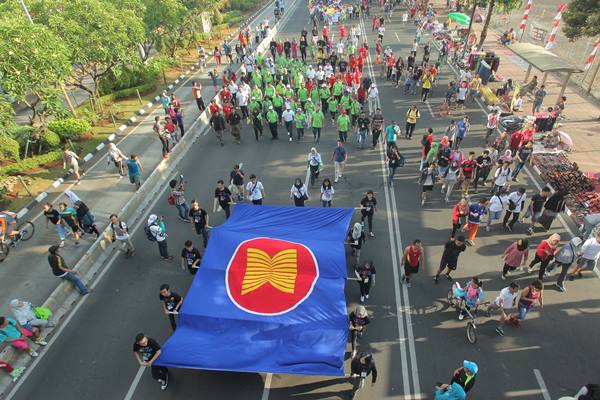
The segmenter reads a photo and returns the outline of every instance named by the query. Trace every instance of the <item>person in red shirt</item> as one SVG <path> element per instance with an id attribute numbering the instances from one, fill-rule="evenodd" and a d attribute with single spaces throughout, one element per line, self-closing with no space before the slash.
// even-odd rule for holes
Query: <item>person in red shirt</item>
<path id="1" fill-rule="evenodd" d="M 474 172 L 477 165 L 475 158 L 475 152 L 471 151 L 469 154 L 468 159 L 464 160 L 461 165 L 461 171 L 460 175 L 462 179 L 462 188 L 464 196 L 468 196 L 469 187 L 473 179 Z"/>
<path id="2" fill-rule="evenodd" d="M 374 16 L 373 18 L 372 25 L 372 31 L 376 31 L 379 27 L 379 18 L 378 16 Z"/>
<path id="3" fill-rule="evenodd" d="M 353 79 L 353 75 L 348 71 L 347 71 L 344 76 L 344 81 L 345 79 L 346 84 L 348 87 L 352 87 Z"/>
<path id="4" fill-rule="evenodd" d="M 174 142 L 178 142 L 178 139 L 175 132 L 176 132 L 176 127 L 171 118 L 172 117 L 166 116 L 165 121 L 164 130 L 171 136 Z"/>
<path id="5" fill-rule="evenodd" d="M 280 39 L 277 43 L 276 50 L 278 55 L 281 56 L 284 50 L 283 42 Z"/>
<path id="6" fill-rule="evenodd" d="M 346 36 L 347 30 L 344 24 L 343 23 L 340 27 L 339 32 L 340 32 L 340 36 L 342 39 Z"/>
<path id="7" fill-rule="evenodd" d="M 361 56 L 360 55 L 357 61 L 358 70 L 362 72 L 362 71 L 364 64 L 364 58 Z"/>
<path id="8" fill-rule="evenodd" d="M 323 28 L 322 33 L 323 36 L 326 41 L 328 40 L 329 32 L 327 25 L 326 24 Z"/>
<path id="9" fill-rule="evenodd" d="M 362 44 L 364 45 L 359 48 L 359 54 L 361 58 L 366 59 L 368 51 L 368 46 L 366 44 Z"/>
<path id="10" fill-rule="evenodd" d="M 523 134 L 521 130 L 517 131 L 516 131 L 511 135 L 510 140 L 510 149 L 513 157 L 515 155 L 518 149 L 521 145 L 523 142 Z"/>
<path id="11" fill-rule="evenodd" d="M 234 108 L 231 104 L 227 103 L 226 102 L 223 106 L 223 111 L 225 120 L 228 122 L 229 122 Z"/>
<path id="12" fill-rule="evenodd" d="M 553 233 L 548 239 L 544 240 L 537 246 L 536 253 L 534 258 L 531 262 L 528 267 L 528 272 L 531 273 L 535 264 L 540 263 L 539 275 L 538 276 L 539 280 L 542 281 L 545 274 L 546 269 L 548 265 L 553 258 L 559 247 L 561 238 L 559 234 Z"/>
<path id="13" fill-rule="evenodd" d="M 532 123 L 528 124 L 526 128 L 522 129 L 522 137 L 521 142 L 529 142 L 533 141 L 533 137 L 535 132 L 535 130 Z"/>
<path id="14" fill-rule="evenodd" d="M 424 254 L 421 240 L 417 239 L 413 241 L 413 243 L 405 248 L 401 263 L 404 267 L 404 274 L 401 281 L 406 283 L 407 287 L 411 287 L 410 276 L 417 273 L 420 265 L 424 265 Z"/>
<path id="15" fill-rule="evenodd" d="M 387 72 L 386 74 L 387 80 L 390 80 L 391 78 L 393 68 L 395 64 L 395 59 L 392 55 L 388 55 L 386 58 L 386 64 Z"/>
<path id="16" fill-rule="evenodd" d="M 209 106 L 209 110 L 210 114 L 214 116 L 215 115 L 221 110 L 220 106 L 217 104 L 215 99 L 212 99 L 210 104 Z"/>
<path id="17" fill-rule="evenodd" d="M 330 89 L 331 89 L 334 83 L 336 83 L 337 80 L 335 76 L 333 75 L 331 75 L 328 79 L 328 85 Z"/>
<path id="18" fill-rule="evenodd" d="M 356 62 L 356 58 L 352 55 L 350 55 L 349 58 L 349 63 L 350 69 L 351 71 L 355 71 L 357 66 Z"/>
<path id="19" fill-rule="evenodd" d="M 314 83 L 312 79 L 310 79 L 306 82 L 305 86 L 307 90 L 309 95 L 310 95 L 314 87 Z"/>
<path id="20" fill-rule="evenodd" d="M 367 90 L 361 84 L 357 91 L 357 99 L 360 104 L 364 106 L 365 100 L 366 100 Z"/>
<path id="21" fill-rule="evenodd" d="M 230 103 L 232 99 L 232 95 L 227 86 L 226 86 L 224 87 L 223 87 L 220 93 L 220 97 L 222 104 Z"/>

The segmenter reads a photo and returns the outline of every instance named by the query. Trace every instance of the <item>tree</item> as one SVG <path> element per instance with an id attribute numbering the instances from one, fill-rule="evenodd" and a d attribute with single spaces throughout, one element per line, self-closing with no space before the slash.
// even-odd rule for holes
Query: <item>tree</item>
<path id="1" fill-rule="evenodd" d="M 178 44 L 178 38 L 182 36 L 186 31 L 186 21 L 191 13 L 179 0 L 143 0 L 145 7 L 144 22 L 146 30 L 146 39 L 143 45 L 145 56 L 144 61 L 149 57 L 152 49 L 156 47 L 160 51 L 174 52 Z"/>
<path id="2" fill-rule="evenodd" d="M 12 98 L 23 103 L 31 110 L 30 122 L 32 126 L 37 118 L 45 128 L 45 116 L 59 112 L 60 95 L 56 85 L 69 77 L 71 70 L 67 49 L 63 42 L 46 27 L 38 24 L 32 24 L 23 19 L 2 18 L 0 22 L 0 72 L 2 89 Z"/>
<path id="3" fill-rule="evenodd" d="M 15 113 L 14 109 L 12 105 L 4 96 L 0 96 L 0 131 L 5 131 L 15 127 Z"/>
<path id="4" fill-rule="evenodd" d="M 483 47 L 484 42 L 487 36 L 487 34 L 494 10 L 495 8 L 499 11 L 503 13 L 509 13 L 511 10 L 516 9 L 521 7 L 523 3 L 522 0 L 489 0 L 487 6 L 487 13 L 483 28 L 481 34 L 479 44 L 479 48 Z"/>
<path id="5" fill-rule="evenodd" d="M 582 37 L 594 37 L 600 35 L 600 0 L 573 0 L 563 13 L 563 31 L 568 39 L 572 41 Z"/>
<path id="6" fill-rule="evenodd" d="M 118 65 L 131 65 L 140 61 L 137 55 L 138 44 L 144 41 L 144 28 L 142 20 L 133 9 L 119 9 L 112 3 L 105 0 L 42 0 L 37 4 L 44 10 L 37 15 L 42 22 L 46 22 L 52 31 L 65 42 L 69 50 L 69 56 L 74 72 L 74 77 L 66 84 L 82 89 L 89 93 L 93 102 L 98 97 L 98 90 L 100 79 Z"/>

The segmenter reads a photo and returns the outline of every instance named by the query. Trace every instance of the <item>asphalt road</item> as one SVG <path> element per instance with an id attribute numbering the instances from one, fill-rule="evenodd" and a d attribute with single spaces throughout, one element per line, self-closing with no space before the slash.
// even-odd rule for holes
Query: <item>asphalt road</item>
<path id="1" fill-rule="evenodd" d="M 431 278 L 437 268 L 443 244 L 448 238 L 451 225 L 451 209 L 434 190 L 433 199 L 422 209 L 419 204 L 418 165 L 419 139 L 400 141 L 401 151 L 408 157 L 406 166 L 400 169 L 392 191 L 384 185 L 381 150 L 360 150 L 348 143 L 349 160 L 344 179 L 336 185 L 336 206 L 356 207 L 366 189 L 374 190 L 380 206 L 375 218 L 375 238 L 367 240 L 363 257 L 372 259 L 378 270 L 378 279 L 367 307 L 374 321 L 361 341 L 361 349 L 372 350 L 379 369 L 378 383 L 359 394 L 359 399 L 407 399 L 430 398 L 435 381 L 449 381 L 450 373 L 466 358 L 477 362 L 481 368 L 477 383 L 469 399 L 553 399 L 576 392 L 582 384 L 597 379 L 598 359 L 592 355 L 597 352 L 600 297 L 595 277 L 570 283 L 566 294 L 554 291 L 548 278 L 544 310 L 531 312 L 522 330 L 507 328 L 505 338 L 497 337 L 493 320 L 480 318 L 478 344 L 471 345 L 465 339 L 465 321 L 459 322 L 444 300 L 450 282 L 434 285 Z M 350 386 L 344 379 L 283 375 L 246 374 L 171 369 L 170 387 L 163 393 L 146 370 L 137 383 L 138 366 L 131 353 L 132 339 L 140 330 L 164 343 L 171 330 L 158 300 L 158 287 L 169 282 L 174 290 L 184 295 L 193 277 L 180 269 L 178 262 L 165 263 L 157 260 L 157 249 L 139 231 L 133 236 L 138 252 L 133 260 L 117 257 L 100 281 L 14 396 L 13 399 L 123 399 L 129 391 L 132 399 L 335 399 L 348 397 Z M 197 198 L 205 209 L 211 208 L 215 180 L 227 177 L 233 163 L 243 162 L 245 174 L 256 173 L 266 188 L 265 204 L 290 205 L 289 190 L 295 177 L 305 177 L 305 158 L 313 144 L 309 133 L 302 143 L 268 140 L 265 136 L 256 144 L 250 129 L 243 127 L 243 145 L 237 146 L 229 136 L 222 149 L 210 134 L 195 143 L 180 166 L 188 182 L 187 199 Z M 525 227 L 519 225 L 513 235 L 496 229 L 490 233 L 480 232 L 476 247 L 467 248 L 453 277 L 464 282 L 474 275 L 482 277 L 487 298 L 492 300 L 507 282 L 500 280 L 500 253 L 510 243 L 525 234 Z M 399 286 L 398 266 L 402 248 L 416 237 L 422 239 L 426 247 L 426 268 L 414 278 L 411 289 Z M 176 211 L 166 203 L 166 194 L 154 204 L 152 211 L 166 216 L 170 251 L 177 256 L 186 238 L 201 244 L 190 226 L 176 219 Z M 385 119 L 398 119 L 403 127 L 407 106 L 418 103 L 416 96 L 404 96 L 376 75 Z M 406 58 L 414 35 L 414 25 L 401 26 L 397 12 L 388 26 L 384 43 Z M 484 115 L 475 102 L 466 109 L 474 124 L 470 136 L 463 141 L 465 150 L 481 150 Z M 418 104 L 422 115 L 415 134 L 417 138 L 429 127 L 433 127 L 438 141 L 449 119 L 435 117 L 424 104 Z M 326 165 L 321 177 L 333 176 L 333 163 L 329 161 L 337 135 L 328 122 L 319 149 Z M 308 15 L 303 2 L 283 29 L 282 36 L 295 36 L 308 22 Z M 454 75 L 446 65 L 441 71 L 439 87 L 434 89 L 430 107 L 437 110 L 444 85 Z M 357 284 L 349 280 L 346 290 L 349 311 L 359 302 Z M 532 195 L 535 187 L 523 173 L 520 182 Z M 210 213 L 211 225 L 222 223 L 225 215 Z M 536 232 L 530 241 L 536 245 L 547 233 Z M 375 41 L 369 23 L 365 20 L 370 45 Z M 517 276 L 518 282 L 525 286 L 533 277 Z M 566 237 L 565 228 L 556 226 L 553 230 Z M 307 205 L 319 206 L 317 199 Z"/>

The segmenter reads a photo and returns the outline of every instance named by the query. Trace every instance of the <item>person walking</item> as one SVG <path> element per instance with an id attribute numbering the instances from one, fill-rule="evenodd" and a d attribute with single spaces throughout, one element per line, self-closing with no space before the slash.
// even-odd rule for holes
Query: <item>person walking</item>
<path id="1" fill-rule="evenodd" d="M 514 315 L 509 315 L 509 322 L 517 327 L 521 327 L 529 311 L 538 305 L 542 309 L 544 301 L 543 298 L 544 290 L 542 280 L 535 280 L 525 288 L 524 288 L 519 297 L 517 309 L 518 309 L 518 316 Z"/>
<path id="2" fill-rule="evenodd" d="M 475 179 L 473 183 L 474 189 L 477 190 L 479 184 L 485 186 L 486 181 L 490 173 L 492 165 L 492 160 L 489 154 L 489 150 L 485 149 L 481 155 L 476 158 L 477 167 L 475 175 Z"/>
<path id="3" fill-rule="evenodd" d="M 201 113 L 206 109 L 202 96 L 202 86 L 200 82 L 200 84 L 196 81 L 195 80 L 192 84 L 192 94 L 194 98 L 198 108 Z"/>
<path id="4" fill-rule="evenodd" d="M 68 149 L 68 147 L 64 147 L 62 158 L 63 160 L 63 169 L 68 169 L 69 166 L 76 180 L 76 185 L 79 185 L 81 182 L 81 177 L 79 172 L 80 168 L 79 163 L 79 158 L 76 153 Z"/>
<path id="5" fill-rule="evenodd" d="M 436 182 L 438 177 L 438 173 L 436 168 L 436 164 L 433 162 L 426 168 L 422 170 L 420 178 L 418 183 L 422 186 L 421 197 L 421 206 L 425 206 L 424 205 L 427 199 L 427 192 L 431 192 Z"/>
<path id="6" fill-rule="evenodd" d="M 553 222 L 557 215 L 564 211 L 566 207 L 566 201 L 565 197 L 570 193 L 566 190 L 559 190 L 550 196 L 544 205 L 544 210 L 541 216 L 538 221 L 541 226 L 547 231 L 551 228 Z"/>
<path id="7" fill-rule="evenodd" d="M 398 138 L 398 135 L 400 132 L 399 126 L 398 126 L 396 121 L 394 120 L 392 123 L 385 128 L 385 132 L 384 141 L 386 145 L 386 153 L 389 153 L 392 146 L 395 146 Z"/>
<path id="8" fill-rule="evenodd" d="M 284 123 L 288 137 L 288 140 L 291 142 L 293 139 L 293 130 L 295 113 L 291 110 L 291 106 L 287 105 L 285 109 L 282 113 L 282 119 Z"/>
<path id="9" fill-rule="evenodd" d="M 60 254 L 60 245 L 54 245 L 49 247 L 48 252 L 48 261 L 54 276 L 70 282 L 78 289 L 81 295 L 87 295 L 90 291 L 78 275 L 77 272 L 72 269 L 68 268 L 63 258 Z"/>
<path id="10" fill-rule="evenodd" d="M 169 144 L 168 133 L 165 129 L 160 116 L 155 116 L 155 122 L 153 125 L 153 130 L 157 136 L 161 143 L 162 147 L 162 155 L 163 159 L 167 159 L 170 151 Z"/>
<path id="11" fill-rule="evenodd" d="M 492 187 L 492 193 L 496 193 L 498 191 L 502 189 L 509 190 L 512 184 L 512 175 L 513 173 L 510 167 L 511 161 L 503 161 L 501 166 L 497 168 L 494 174 L 493 182 Z"/>
<path id="12" fill-rule="evenodd" d="M 545 90 L 545 85 L 542 84 L 538 90 L 534 93 L 534 100 L 532 104 L 532 115 L 534 115 L 540 111 L 542 104 L 547 93 Z"/>
<path id="13" fill-rule="evenodd" d="M 369 297 L 371 286 L 375 286 L 375 282 L 376 270 L 374 265 L 371 260 L 367 260 L 362 263 L 358 264 L 355 269 L 355 274 L 357 278 L 360 290 L 360 302 L 363 303 L 370 298 Z"/>
<path id="14" fill-rule="evenodd" d="M 470 231 L 469 237 L 466 242 L 473 247 L 475 244 L 474 240 L 478 231 L 479 226 L 482 218 L 487 212 L 487 205 L 488 201 L 486 197 L 481 197 L 477 203 L 472 203 L 469 207 L 469 213 L 467 217 L 467 223 L 461 231 Z"/>
<path id="15" fill-rule="evenodd" d="M 495 132 L 497 127 L 498 119 L 498 112 L 495 108 L 488 114 L 487 118 L 486 129 L 486 133 L 484 139 L 486 148 L 489 144 L 489 139 Z"/>
<path id="16" fill-rule="evenodd" d="M 61 218 L 59 211 L 55 210 L 52 204 L 48 202 L 48 203 L 44 204 L 43 209 L 43 213 L 46 219 L 46 229 L 50 223 L 55 227 L 59 235 L 60 240 L 59 247 L 64 247 L 64 241 L 66 237 L 66 231 Z"/>
<path id="17" fill-rule="evenodd" d="M 526 199 L 526 192 L 525 188 L 519 188 L 518 190 L 509 194 L 508 199 L 508 203 L 507 207 L 503 221 L 503 226 L 506 231 L 512 232 L 515 224 L 518 220 L 521 212 L 524 206 Z M 512 215 L 512 219 L 509 223 L 509 221 Z"/>
<path id="18" fill-rule="evenodd" d="M 454 240 L 457 230 L 466 223 L 466 220 L 469 213 L 469 205 L 467 199 L 463 198 L 453 207 L 452 218 L 452 232 L 449 240 Z"/>
<path id="19" fill-rule="evenodd" d="M 373 116 L 375 111 L 377 108 L 377 104 L 379 93 L 377 87 L 373 84 L 368 88 L 367 92 L 368 108 L 369 112 L 369 116 Z"/>
<path id="20" fill-rule="evenodd" d="M 323 181 L 320 192 L 320 198 L 323 207 L 332 207 L 333 201 L 333 195 L 335 194 L 335 190 L 329 178 L 325 178 Z"/>
<path id="21" fill-rule="evenodd" d="M 68 207 L 66 203 L 62 202 L 59 205 L 59 212 L 61 219 L 65 225 L 69 226 L 70 232 L 73 237 L 75 243 L 75 247 L 80 247 L 80 227 L 77 218 L 77 214 L 76 210 L 71 207 Z"/>
<path id="22" fill-rule="evenodd" d="M 262 205 L 264 198 L 266 194 L 262 182 L 258 181 L 256 174 L 250 174 L 250 181 L 246 185 L 245 192 L 246 190 L 246 197 L 255 205 Z"/>
<path id="23" fill-rule="evenodd" d="M 311 116 L 311 122 L 314 138 L 314 142 L 320 143 L 321 131 L 323 127 L 324 119 L 325 119 L 324 114 L 319 106 L 317 106 Z M 317 89 L 312 89 L 315 90 Z"/>
<path id="24" fill-rule="evenodd" d="M 386 157 L 386 161 L 388 164 L 389 175 L 388 176 L 388 185 L 391 186 L 393 185 L 393 181 L 397 168 L 404 165 L 404 157 L 400 154 L 398 149 L 396 145 L 393 145 L 388 153 Z"/>
<path id="25" fill-rule="evenodd" d="M 364 222 L 365 218 L 368 220 L 369 236 L 374 238 L 373 227 L 373 217 L 377 207 L 377 201 L 374 195 L 373 191 L 369 190 L 360 202 L 359 206 L 361 210 L 361 222 L 364 227 Z"/>
<path id="26" fill-rule="evenodd" d="M 456 132 L 455 139 L 453 142 L 453 147 L 455 148 L 461 144 L 461 143 L 467 135 L 471 128 L 470 119 L 467 115 L 464 118 L 456 123 Z"/>
<path id="27" fill-rule="evenodd" d="M 358 338 L 363 336 L 367 326 L 370 322 L 366 308 L 362 305 L 358 305 L 355 310 L 349 314 L 349 333 L 351 345 L 351 351 L 352 349 L 351 357 L 355 357 L 358 350 L 356 350 Z"/>
<path id="28" fill-rule="evenodd" d="M 300 178 L 296 178 L 290 190 L 290 198 L 293 199 L 294 203 L 296 207 L 303 207 L 305 202 L 309 199 L 307 188 Z"/>
<path id="29" fill-rule="evenodd" d="M 189 206 L 185 197 L 185 185 L 182 174 L 179 181 L 173 179 L 168 183 L 171 189 L 171 193 L 172 203 L 177 209 L 179 218 L 184 222 L 190 223 L 190 221 L 188 218 L 189 210 Z"/>
<path id="30" fill-rule="evenodd" d="M 413 133 L 417 122 L 420 117 L 420 111 L 418 110 L 416 105 L 412 105 L 409 109 L 406 114 L 406 118 L 405 137 L 408 139 L 412 139 Z"/>
<path id="31" fill-rule="evenodd" d="M 547 187 L 543 187 L 539 193 L 532 196 L 529 205 L 521 222 L 526 218 L 531 217 L 531 222 L 527 232 L 528 235 L 532 235 L 535 225 L 541 216 L 543 208 L 550 194 L 550 189 Z"/>
<path id="32" fill-rule="evenodd" d="M 160 218 L 155 214 L 151 214 L 148 219 L 146 224 L 145 230 L 147 237 L 150 241 L 155 241 L 158 247 L 160 256 L 163 261 L 168 261 L 173 259 L 173 257 L 169 255 L 168 251 L 167 240 L 168 235 L 167 235 L 163 219 L 161 216 Z"/>
<path id="33" fill-rule="evenodd" d="M 207 211 L 201 208 L 198 201 L 194 199 L 191 203 L 191 208 L 188 215 L 192 223 L 192 227 L 195 233 L 202 236 L 204 248 L 205 250 L 208 244 L 209 234 L 209 217 Z"/>
<path id="34" fill-rule="evenodd" d="M 362 246 L 366 239 L 365 232 L 364 234 L 363 226 L 360 222 L 356 222 L 353 226 L 348 233 L 347 238 L 347 242 L 350 246 L 352 250 L 352 255 L 355 256 L 355 261 L 354 265 L 357 266 L 359 262 L 360 258 L 360 254 Z"/>
<path id="35" fill-rule="evenodd" d="M 477 164 L 475 160 L 475 152 L 471 151 L 468 156 L 467 160 L 463 160 L 460 166 L 461 171 L 460 178 L 462 182 L 462 190 L 463 196 L 468 197 L 469 188 L 473 180 L 473 178 Z"/>
<path id="36" fill-rule="evenodd" d="M 343 173 L 348 156 L 347 152 L 344 146 L 344 142 L 341 140 L 337 140 L 336 145 L 333 152 L 332 159 L 334 163 L 334 182 L 337 183 L 339 179 L 343 178 Z"/>
<path id="37" fill-rule="evenodd" d="M 221 111 L 217 111 L 216 113 L 212 114 L 209 123 L 215 133 L 217 139 L 222 147 L 224 146 L 223 136 L 223 132 L 226 130 L 227 124 L 223 115 Z"/>
<path id="38" fill-rule="evenodd" d="M 245 175 L 239 164 L 235 164 L 232 171 L 230 173 L 230 189 L 232 193 L 236 196 L 238 201 L 242 201 L 244 192 L 244 181 Z"/>
<path id="39" fill-rule="evenodd" d="M 498 220 L 501 218 L 502 214 L 507 208 L 509 204 L 508 195 L 504 189 L 501 190 L 492 195 L 489 202 L 488 207 L 487 214 L 488 212 L 488 218 L 486 226 L 486 231 L 489 232 L 491 231 L 491 225 L 494 220 Z"/>
<path id="40" fill-rule="evenodd" d="M 445 243 L 443 252 L 438 270 L 435 275 L 433 279 L 436 284 L 439 282 L 439 277 L 447 268 L 446 277 L 448 280 L 452 280 L 451 273 L 457 269 L 459 255 L 466 250 L 465 240 L 464 236 L 460 235 L 459 236 Z"/>
<path id="41" fill-rule="evenodd" d="M 143 333 L 137 333 L 133 346 L 133 351 L 137 361 L 141 367 L 151 367 L 152 378 L 158 381 L 162 391 L 166 390 L 168 386 L 168 376 L 169 376 L 167 367 L 154 365 L 155 360 L 161 355 L 161 346 L 156 340 L 148 337 Z"/>
<path id="42" fill-rule="evenodd" d="M 502 289 L 497 297 L 496 296 L 495 302 L 490 305 L 491 309 L 499 311 L 499 321 L 495 331 L 500 336 L 504 336 L 505 334 L 503 327 L 512 311 L 516 310 L 517 306 L 517 300 L 519 292 L 519 285 L 515 282 L 511 282 L 508 286 Z"/>
<path id="43" fill-rule="evenodd" d="M 580 278 L 582 277 L 582 271 L 586 269 L 592 271 L 595 267 L 600 256 L 600 236 L 596 230 L 596 235 L 587 239 L 583 244 L 581 248 L 581 255 L 577 260 L 576 265 L 574 269 L 568 276 L 569 280 L 573 280 L 576 276 Z"/>
<path id="44" fill-rule="evenodd" d="M 461 171 L 459 165 L 457 161 L 452 161 L 449 167 L 442 176 L 444 181 L 441 188 L 441 192 L 444 196 L 446 202 L 449 202 L 452 192 L 460 176 Z"/>
<path id="45" fill-rule="evenodd" d="M 198 248 L 194 246 L 191 240 L 186 240 L 183 247 L 181 254 L 181 266 L 184 271 L 187 268 L 191 275 L 195 275 L 199 268 L 200 263 L 202 260 L 202 256 Z"/>
<path id="46" fill-rule="evenodd" d="M 529 243 L 527 238 L 522 238 L 513 243 L 507 247 L 503 253 L 502 257 L 504 261 L 504 264 L 502 272 L 502 279 L 506 279 L 510 273 L 516 270 L 520 267 L 525 265 L 529 255 Z"/>
<path id="47" fill-rule="evenodd" d="M 111 142 L 108 146 L 108 164 L 113 163 L 118 170 L 119 174 L 119 179 L 122 179 L 125 175 L 125 163 L 127 158 L 122 152 L 115 144 Z"/>
<path id="48" fill-rule="evenodd" d="M 452 376 L 451 383 L 452 384 L 456 383 L 460 385 L 467 394 L 474 386 L 478 372 L 478 366 L 475 362 L 464 360 L 463 365 L 454 371 Z"/>
<path id="49" fill-rule="evenodd" d="M 177 293 L 171 290 L 169 284 L 161 284 L 159 292 L 159 299 L 162 304 L 163 311 L 168 317 L 173 331 L 177 330 L 176 329 L 176 320 L 175 315 L 179 313 L 180 308 L 183 302 L 183 297 Z"/>
<path id="50" fill-rule="evenodd" d="M 527 272 L 530 273 L 533 271 L 533 266 L 540 262 L 540 267 L 539 271 L 538 276 L 539 281 L 542 282 L 547 268 L 549 263 L 554 257 L 559 247 L 561 238 L 559 234 L 554 233 L 547 239 L 541 241 L 537 247 L 534 259 L 529 264 Z"/>
<path id="51" fill-rule="evenodd" d="M 361 111 L 359 116 L 356 121 L 357 131 L 357 141 L 361 147 L 365 143 L 368 136 L 371 121 L 364 111 Z M 373 144 L 372 148 L 376 147 Z"/>
<path id="52" fill-rule="evenodd" d="M 406 286 L 410 288 L 411 284 L 410 279 L 411 275 L 418 273 L 419 267 L 425 265 L 424 260 L 424 251 L 421 240 L 415 239 L 411 245 L 407 246 L 404 250 L 403 256 L 401 262 L 404 267 L 404 274 L 401 279 L 403 283 L 406 283 Z"/>
<path id="53" fill-rule="evenodd" d="M 112 233 L 111 237 L 113 242 L 117 242 L 117 249 L 125 252 L 126 257 L 132 257 L 135 253 L 135 249 L 131 241 L 127 224 L 123 221 L 120 220 L 117 214 L 111 214 L 109 227 Z"/>
<path id="54" fill-rule="evenodd" d="M 371 353 L 367 352 L 362 352 L 353 358 L 351 362 L 351 374 L 352 387 L 351 398 L 354 399 L 357 391 L 363 387 L 365 379 L 371 374 L 372 375 L 371 386 L 375 385 L 377 378 L 377 369 Z"/>
<path id="55" fill-rule="evenodd" d="M 126 162 L 127 166 L 130 183 L 134 184 L 137 191 L 141 187 L 141 183 L 140 176 L 143 171 L 143 168 L 138 156 L 135 154 L 131 154 L 130 157 Z"/>
<path id="56" fill-rule="evenodd" d="M 310 186 L 314 186 L 315 183 L 319 176 L 322 165 L 322 158 L 320 154 L 317 150 L 313 147 L 308 155 L 307 160 L 307 167 L 309 170 L 310 178 Z"/>
<path id="57" fill-rule="evenodd" d="M 568 270 L 581 255 L 582 251 L 581 246 L 583 242 L 581 238 L 577 237 L 574 237 L 557 252 L 554 259 L 554 263 L 547 268 L 547 272 L 551 272 L 556 266 L 560 266 L 561 270 L 557 279 L 555 285 L 560 292 L 565 292 L 564 281 L 567 275 Z"/>
<path id="58" fill-rule="evenodd" d="M 230 215 L 230 206 L 233 202 L 232 195 L 231 191 L 225 186 L 223 180 L 218 180 L 214 195 L 213 209 L 213 213 L 217 212 L 218 209 L 217 206 L 225 212 L 226 220 Z M 243 194 L 243 187 L 242 192 Z"/>

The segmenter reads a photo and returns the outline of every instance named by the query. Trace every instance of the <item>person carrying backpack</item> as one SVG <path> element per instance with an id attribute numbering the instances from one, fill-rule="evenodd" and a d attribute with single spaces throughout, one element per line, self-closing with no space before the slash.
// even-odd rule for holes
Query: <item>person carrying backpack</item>
<path id="1" fill-rule="evenodd" d="M 147 221 L 147 225 L 143 228 L 149 241 L 157 243 L 161 259 L 165 261 L 173 260 L 173 256 L 168 255 L 167 239 L 167 235 L 165 231 L 165 227 L 163 217 L 159 218 L 156 214 L 151 214 Z"/>

